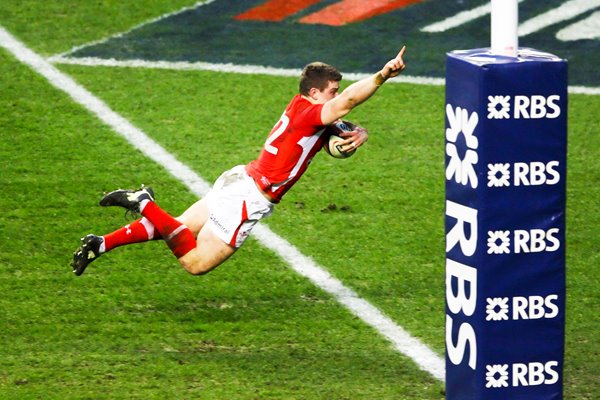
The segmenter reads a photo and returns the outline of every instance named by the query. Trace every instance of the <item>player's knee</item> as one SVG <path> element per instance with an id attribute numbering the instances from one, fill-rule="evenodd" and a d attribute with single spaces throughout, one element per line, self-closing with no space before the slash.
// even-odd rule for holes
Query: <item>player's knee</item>
<path id="1" fill-rule="evenodd" d="M 180 261 L 185 270 L 191 274 L 197 276 L 206 274 L 211 271 L 211 270 L 215 267 L 211 265 L 207 265 L 206 263 L 198 261 L 188 262 L 181 262 L 181 259 Z"/>
<path id="2" fill-rule="evenodd" d="M 216 252 L 204 252 L 200 251 L 196 248 L 178 259 L 180 263 L 186 271 L 193 275 L 202 275 L 206 274 L 224 262 L 235 250 L 227 246 L 226 251 Z"/>
<path id="3" fill-rule="evenodd" d="M 186 271 L 192 275 L 199 276 L 199 275 L 203 275 L 209 272 L 211 270 L 206 268 L 202 265 L 197 263 L 192 263 L 194 264 L 184 264 L 183 266 Z"/>
<path id="4" fill-rule="evenodd" d="M 204 275 L 208 273 L 212 270 L 212 268 L 196 267 L 196 268 L 189 271 L 191 274 L 197 276 Z"/>

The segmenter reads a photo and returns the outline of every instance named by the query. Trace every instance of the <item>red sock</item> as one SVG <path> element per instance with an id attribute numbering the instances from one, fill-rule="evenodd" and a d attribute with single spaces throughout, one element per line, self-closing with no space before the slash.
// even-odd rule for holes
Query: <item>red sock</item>
<path id="1" fill-rule="evenodd" d="M 178 221 L 163 210 L 156 204 L 156 203 L 149 201 L 145 205 L 140 213 L 152 223 L 161 236 L 167 243 L 171 250 L 178 259 L 196 247 L 196 241 L 191 231 L 183 224 Z"/>
<path id="2" fill-rule="evenodd" d="M 104 236 L 104 248 L 102 252 L 107 252 L 117 247 L 124 245 L 143 242 L 150 240 L 162 239 L 160 235 L 155 229 L 154 225 L 147 218 L 142 218 L 111 233 Z"/>

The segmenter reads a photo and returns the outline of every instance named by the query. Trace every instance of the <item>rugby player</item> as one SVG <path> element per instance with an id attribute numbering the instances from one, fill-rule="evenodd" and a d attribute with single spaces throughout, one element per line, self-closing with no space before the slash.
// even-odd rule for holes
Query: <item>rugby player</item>
<path id="1" fill-rule="evenodd" d="M 165 241 L 181 265 L 191 274 L 202 275 L 214 269 L 235 253 L 242 245 L 257 222 L 271 214 L 274 207 L 305 172 L 311 160 L 326 142 L 322 134 L 326 126 L 334 123 L 371 97 L 386 80 L 399 74 L 406 68 L 403 57 L 407 48 L 403 47 L 395 57 L 386 63 L 380 71 L 350 85 L 339 94 L 339 86 L 342 76 L 336 68 L 320 62 L 313 62 L 304 68 L 300 78 L 299 93 L 293 97 L 280 118 L 269 134 L 258 158 L 246 165 L 239 165 L 223 173 L 206 196 L 192 205 L 178 217 L 173 217 L 159 207 L 154 200 L 154 193 L 150 187 L 143 187 L 137 190 L 116 190 L 106 194 L 100 201 L 100 206 L 117 206 L 142 215 L 143 217 L 103 237 L 90 234 L 82 238 L 81 246 L 74 252 L 72 265 L 74 274 L 81 275 L 89 264 L 105 253 L 124 245 L 160 239 Z M 352 131 L 343 133 L 342 151 L 350 151 L 359 147 L 367 141 L 369 135 L 365 129 L 357 127 Z"/>

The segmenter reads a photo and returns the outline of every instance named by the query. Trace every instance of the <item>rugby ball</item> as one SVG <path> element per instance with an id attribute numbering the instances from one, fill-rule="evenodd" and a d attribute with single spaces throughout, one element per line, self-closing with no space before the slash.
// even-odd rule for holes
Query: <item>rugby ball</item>
<path id="1" fill-rule="evenodd" d="M 355 125 L 347 121 L 339 121 L 334 124 L 327 126 L 324 133 L 326 141 L 324 147 L 326 152 L 334 158 L 343 159 L 352 156 L 356 151 L 356 149 L 352 149 L 348 151 L 342 151 L 342 146 L 339 144 L 345 140 L 339 133 L 351 131 L 355 129 Z"/>

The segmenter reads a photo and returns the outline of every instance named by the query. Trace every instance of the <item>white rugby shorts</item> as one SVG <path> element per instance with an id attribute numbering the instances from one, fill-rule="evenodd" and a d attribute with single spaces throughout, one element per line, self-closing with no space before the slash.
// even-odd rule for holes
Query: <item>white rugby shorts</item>
<path id="1" fill-rule="evenodd" d="M 235 248 L 239 248 L 244 242 L 257 222 L 262 219 L 271 215 L 275 204 L 266 199 L 257 187 L 253 179 L 246 173 L 244 165 L 238 165 L 222 174 L 215 182 L 212 188 L 205 197 L 209 211 L 209 217 L 206 223 L 211 230 L 224 242 Z"/>

